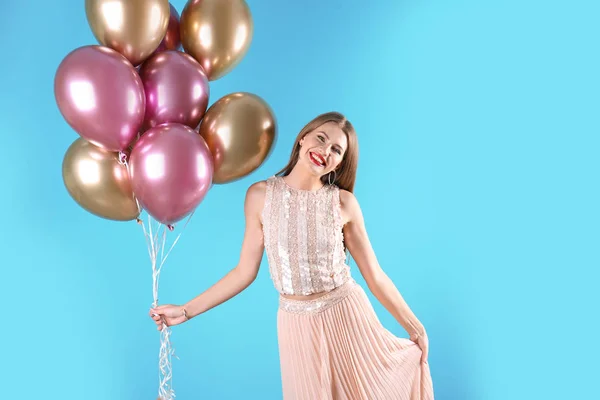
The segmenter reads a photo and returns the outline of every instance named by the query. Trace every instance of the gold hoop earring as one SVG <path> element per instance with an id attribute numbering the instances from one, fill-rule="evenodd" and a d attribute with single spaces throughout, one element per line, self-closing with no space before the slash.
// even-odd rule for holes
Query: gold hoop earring
<path id="1" fill-rule="evenodd" d="M 334 173 L 334 178 L 332 183 L 331 178 L 331 174 L 332 173 L 328 174 L 328 181 L 329 185 L 333 185 L 334 182 L 335 184 L 335 182 L 337 178 L 337 174 L 335 170 L 332 171 L 333 175 Z"/>

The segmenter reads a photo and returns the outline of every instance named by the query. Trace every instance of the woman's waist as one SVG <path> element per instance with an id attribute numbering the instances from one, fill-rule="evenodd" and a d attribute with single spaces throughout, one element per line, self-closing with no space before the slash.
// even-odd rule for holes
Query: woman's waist
<path id="1" fill-rule="evenodd" d="M 317 293 L 308 294 L 308 295 L 280 293 L 279 297 L 281 301 L 302 302 L 306 302 L 315 301 L 329 297 L 330 297 L 343 290 L 344 287 L 348 287 L 355 283 L 353 277 L 348 276 L 343 283 L 329 290 L 325 290 Z"/>
<path id="2" fill-rule="evenodd" d="M 358 285 L 353 278 L 349 278 L 345 283 L 329 291 L 317 293 L 312 295 L 300 296 L 288 295 L 280 294 L 279 299 L 279 308 L 284 311 L 291 313 L 306 314 L 312 314 L 321 312 L 331 307 L 348 296 Z"/>
<path id="3" fill-rule="evenodd" d="M 281 294 L 280 296 L 285 299 L 288 300 L 306 301 L 315 300 L 331 292 L 333 290 L 329 290 L 327 291 L 323 291 L 318 293 L 314 293 L 309 295 L 299 295 Z"/>
<path id="4" fill-rule="evenodd" d="M 331 287 L 327 289 L 317 292 L 301 294 L 298 292 L 294 293 L 293 291 L 286 292 L 282 290 L 280 293 L 280 298 L 285 301 L 285 300 L 296 301 L 312 301 L 317 300 L 325 296 L 331 295 L 331 293 L 337 291 L 341 287 L 347 285 L 349 281 L 353 279 L 350 274 L 343 274 L 345 275 L 340 275 L 337 281 L 331 277 L 332 279 L 330 283 Z"/>

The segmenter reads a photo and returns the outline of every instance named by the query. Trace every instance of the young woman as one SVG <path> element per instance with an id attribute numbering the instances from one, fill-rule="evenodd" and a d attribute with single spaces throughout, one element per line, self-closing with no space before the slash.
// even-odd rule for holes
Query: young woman
<path id="1" fill-rule="evenodd" d="M 353 126 L 343 115 L 333 112 L 320 115 L 306 125 L 296 139 L 288 165 L 272 178 L 252 184 L 247 192 L 245 202 L 246 227 L 239 264 L 213 286 L 184 305 L 161 305 L 149 311 L 160 331 L 164 322 L 168 326 L 178 325 L 230 299 L 248 287 L 256 278 L 264 251 L 267 255 L 271 278 L 280 295 L 277 322 L 283 393 L 284 400 L 428 400 L 433 399 L 433 387 L 428 364 L 428 339 L 424 328 L 380 266 L 369 241 L 359 203 L 353 194 L 358 158 L 358 142 Z M 356 283 L 346 262 L 346 251 L 350 252 L 372 293 L 410 335 L 410 339 L 398 338 L 382 326 L 364 290 Z"/>

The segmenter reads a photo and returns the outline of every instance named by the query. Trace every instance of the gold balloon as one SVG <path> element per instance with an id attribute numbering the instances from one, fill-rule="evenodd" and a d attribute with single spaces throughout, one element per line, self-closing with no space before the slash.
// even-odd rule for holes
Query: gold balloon
<path id="1" fill-rule="evenodd" d="M 200 63 L 210 80 L 215 80 L 227 74 L 238 64 L 245 55 L 250 45 L 253 34 L 253 21 L 249 7 L 244 0 L 189 0 L 182 12 L 180 20 L 180 30 L 181 42 L 184 50 Z"/>
<path id="2" fill-rule="evenodd" d="M 247 175 L 255 170 L 263 163 L 270 153 L 276 138 L 276 120 L 270 107 L 264 100 L 253 94 L 240 92 L 230 94 L 220 99 L 208 109 L 199 127 L 199 132 L 208 144 L 214 159 L 214 166 L 213 183 L 227 183 Z"/>
<path id="3" fill-rule="evenodd" d="M 85 7 L 87 19 L 91 29 L 98 42 L 117 51 L 125 56 L 134 66 L 140 64 L 156 50 L 167 32 L 170 14 L 169 0 L 85 0 Z"/>
<path id="4" fill-rule="evenodd" d="M 71 197 L 85 210 L 99 217 L 119 221 L 129 221 L 137 218 L 140 213 L 132 188 L 127 168 L 119 163 L 118 153 L 114 153 L 95 146 L 82 138 L 78 138 L 70 145 L 63 159 L 62 170 L 63 181 Z"/>

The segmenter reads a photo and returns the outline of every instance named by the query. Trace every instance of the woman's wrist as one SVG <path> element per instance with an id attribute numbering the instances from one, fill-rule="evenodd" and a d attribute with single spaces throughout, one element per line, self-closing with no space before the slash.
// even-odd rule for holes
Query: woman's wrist
<path id="1" fill-rule="evenodd" d="M 190 317 L 185 305 L 181 307 L 182 316 L 186 319 L 184 320 L 187 321 L 191 318 Z"/>
<path id="2" fill-rule="evenodd" d="M 186 317 L 186 320 L 190 320 L 204 312 L 200 303 L 200 296 L 199 296 L 195 298 L 182 305 L 182 313 L 185 312 L 184 316 Z"/>
<path id="3" fill-rule="evenodd" d="M 426 332 L 423 326 L 419 328 L 415 329 L 411 332 L 409 332 L 410 338 L 412 340 L 416 340 L 420 337 L 422 337 L 426 336 Z"/>

